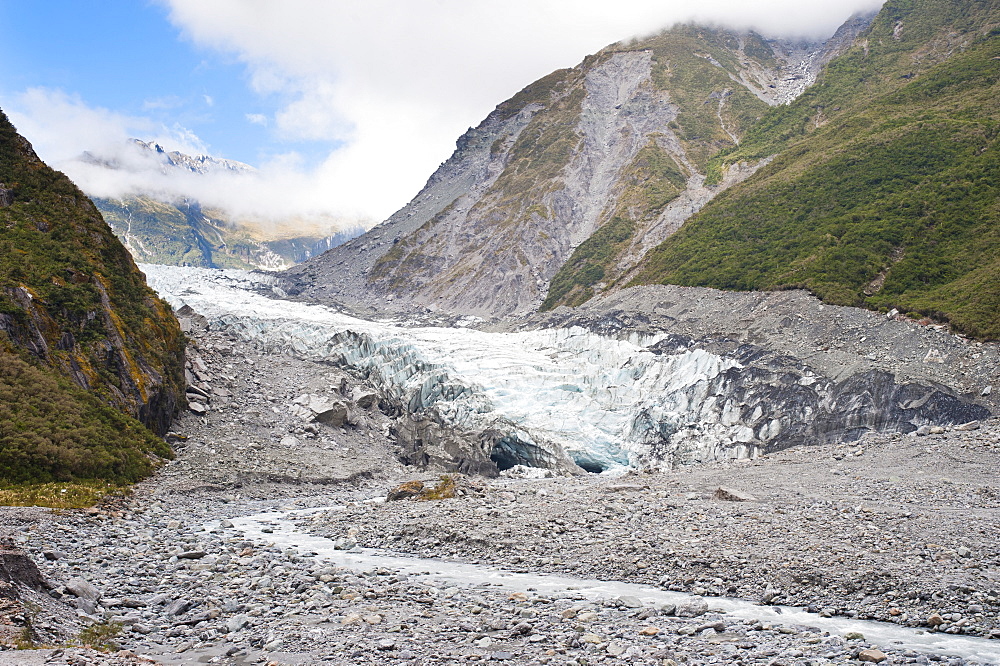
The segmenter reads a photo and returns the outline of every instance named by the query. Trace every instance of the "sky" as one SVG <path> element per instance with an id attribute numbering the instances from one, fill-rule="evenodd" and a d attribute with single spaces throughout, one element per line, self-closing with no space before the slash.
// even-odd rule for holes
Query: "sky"
<path id="1" fill-rule="evenodd" d="M 118 196 L 136 188 L 157 189 L 165 196 L 189 195 L 242 216 L 275 219 L 293 216 L 370 225 L 387 217 L 414 196 L 439 164 L 449 157 L 459 136 L 527 84 L 561 67 L 570 67 L 612 42 L 653 33 L 676 22 L 692 20 L 758 30 L 766 36 L 826 37 L 854 12 L 878 8 L 882 0 L 832 0 L 822 3 L 793 0 L 555 0 L 261 0 L 0 0 L 0 107 L 46 162 L 64 171 L 92 196 Z M 121 157 L 132 137 L 161 144 L 165 149 L 237 160 L 258 168 L 252 176 L 219 175 L 200 179 L 167 177 L 158 171 L 106 173 L 76 159 L 85 151 L 109 158 Z"/>

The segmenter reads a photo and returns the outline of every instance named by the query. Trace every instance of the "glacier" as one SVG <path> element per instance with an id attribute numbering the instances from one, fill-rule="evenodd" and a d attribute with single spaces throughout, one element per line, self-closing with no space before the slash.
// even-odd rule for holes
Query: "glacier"
<path id="1" fill-rule="evenodd" d="M 665 332 L 602 334 L 581 326 L 510 332 L 489 332 L 467 327 L 437 327 L 354 318 L 326 306 L 284 299 L 276 278 L 263 273 L 141 264 L 150 285 L 176 309 L 188 305 L 207 319 L 211 328 L 229 332 L 266 349 L 335 363 L 362 377 L 415 418 L 422 416 L 478 440 L 484 455 L 501 469 L 522 465 L 568 471 L 614 472 L 633 467 L 665 467 L 730 458 L 747 458 L 796 444 L 854 438 L 868 430 L 914 429 L 922 423 L 979 418 L 974 408 L 933 387 L 897 384 L 884 372 L 835 382 L 785 358 L 772 358 L 747 345 L 723 355 L 704 349 L 695 341 Z"/>

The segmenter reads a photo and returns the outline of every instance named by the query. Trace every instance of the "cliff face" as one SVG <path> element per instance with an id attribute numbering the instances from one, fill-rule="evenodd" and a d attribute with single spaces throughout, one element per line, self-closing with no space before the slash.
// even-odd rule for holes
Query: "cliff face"
<path id="1" fill-rule="evenodd" d="M 411 203 L 363 236 L 288 272 L 300 291 L 309 297 L 411 308 L 417 306 L 487 316 L 528 312 L 540 307 L 580 303 L 607 286 L 715 195 L 752 174 L 763 161 L 733 165 L 707 185 L 709 159 L 722 149 L 735 147 L 769 107 L 795 99 L 815 78 L 820 67 L 851 41 L 866 21 L 854 21 L 826 44 L 795 44 L 764 40 L 759 35 L 683 25 L 646 40 L 612 45 L 572 69 L 557 71 L 526 88 L 459 139 L 457 150 Z"/>
<path id="2" fill-rule="evenodd" d="M 148 286 L 126 249 L 119 243 L 91 201 L 62 174 L 46 166 L 0 112 L 0 244 L 0 352 L 35 360 L 97 395 L 104 402 L 135 418 L 159 435 L 165 433 L 184 398 L 184 340 L 171 310 Z"/>

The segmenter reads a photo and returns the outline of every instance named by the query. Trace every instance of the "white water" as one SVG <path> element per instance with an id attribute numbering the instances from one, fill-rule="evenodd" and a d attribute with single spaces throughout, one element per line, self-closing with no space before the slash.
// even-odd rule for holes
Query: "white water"
<path id="1" fill-rule="evenodd" d="M 469 587 L 486 582 L 507 590 L 525 592 L 530 588 L 544 595 L 556 595 L 572 590 L 573 594 L 595 600 L 631 596 L 638 597 L 645 605 L 676 604 L 691 599 L 691 595 L 636 584 L 543 574 L 515 573 L 492 567 L 433 559 L 408 557 L 372 549 L 335 550 L 333 540 L 303 533 L 289 520 L 289 516 L 336 510 L 337 506 L 312 509 L 269 512 L 231 520 L 234 527 L 244 533 L 248 539 L 269 543 L 283 550 L 293 548 L 302 553 L 315 553 L 317 560 L 359 571 L 382 568 L 440 583 Z M 931 632 L 880 622 L 823 617 L 794 607 L 760 606 L 743 600 L 717 597 L 707 599 L 711 611 L 720 612 L 731 618 L 759 620 L 766 623 L 785 625 L 802 625 L 839 635 L 854 631 L 863 634 L 866 642 L 904 650 L 911 649 L 925 654 L 953 656 L 988 664 L 1000 663 L 1000 641 Z"/>
<path id="2" fill-rule="evenodd" d="M 558 468 L 565 455 L 588 468 L 609 469 L 646 464 L 688 462 L 753 455 L 760 435 L 740 420 L 738 403 L 712 393 L 711 382 L 728 370 L 742 367 L 736 362 L 697 348 L 658 356 L 648 349 L 664 337 L 633 335 L 623 340 L 598 335 L 581 328 L 551 329 L 513 333 L 489 333 L 464 328 L 410 327 L 349 317 L 323 306 L 269 298 L 253 290 L 267 286 L 267 276 L 242 271 L 142 265 L 150 285 L 177 309 L 186 304 L 209 319 L 213 328 L 226 329 L 265 347 L 320 358 L 340 360 L 395 395 L 416 412 L 433 407 L 449 423 L 479 431 L 490 428 L 546 452 L 542 458 L 525 463 Z M 664 435 L 669 436 L 669 451 L 664 451 Z"/>

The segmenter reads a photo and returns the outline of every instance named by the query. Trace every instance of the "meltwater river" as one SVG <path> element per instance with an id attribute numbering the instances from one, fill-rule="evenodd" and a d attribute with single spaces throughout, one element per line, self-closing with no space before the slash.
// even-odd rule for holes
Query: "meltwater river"
<path id="1" fill-rule="evenodd" d="M 274 511 L 231 520 L 233 526 L 251 540 L 269 543 L 283 550 L 294 549 L 302 553 L 311 553 L 321 561 L 359 571 L 385 569 L 450 585 L 468 587 L 487 582 L 505 589 L 522 592 L 532 590 L 550 595 L 568 591 L 592 600 L 611 599 L 621 596 L 635 596 L 647 605 L 676 604 L 691 599 L 692 595 L 636 584 L 533 573 L 515 573 L 483 565 L 408 556 L 370 549 L 337 550 L 332 539 L 307 534 L 296 526 L 292 517 L 337 510 L 336 506 L 299 510 Z M 839 635 L 855 632 L 863 634 L 867 642 L 903 649 L 911 649 L 925 654 L 958 657 L 987 664 L 1000 663 L 1000 641 L 932 632 L 880 622 L 855 620 L 840 617 L 826 618 L 794 607 L 764 606 L 737 599 L 717 597 L 707 599 L 711 610 L 739 619 L 751 619 L 778 625 L 802 625 Z"/>

